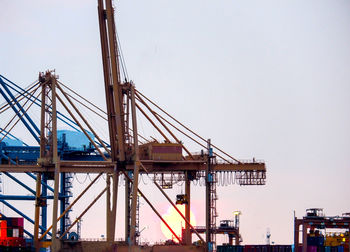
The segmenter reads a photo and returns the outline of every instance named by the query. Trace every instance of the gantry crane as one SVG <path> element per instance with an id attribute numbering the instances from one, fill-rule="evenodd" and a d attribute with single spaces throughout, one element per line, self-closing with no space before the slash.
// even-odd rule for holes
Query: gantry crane
<path id="1" fill-rule="evenodd" d="M 191 233 L 194 232 L 206 245 L 206 250 L 211 250 L 215 245 L 215 235 L 213 231 L 216 226 L 216 192 L 217 172 L 230 172 L 235 173 L 236 179 L 241 185 L 265 185 L 265 163 L 256 161 L 242 162 L 234 158 L 181 123 L 136 89 L 134 84 L 128 80 L 123 81 L 120 75 L 119 50 L 116 34 L 114 16 L 114 10 L 111 0 L 98 0 L 98 12 L 102 57 L 109 135 L 109 144 L 105 143 L 96 133 L 94 129 L 84 117 L 65 90 L 63 84 L 53 72 L 48 71 L 39 75 L 38 88 L 41 87 L 41 116 L 40 139 L 40 156 L 37 161 L 30 164 L 0 164 L 0 171 L 7 172 L 32 172 L 37 174 L 34 238 L 36 249 L 40 248 L 45 235 L 52 229 L 52 251 L 58 251 L 62 245 L 62 240 L 67 233 L 102 195 L 106 192 L 106 226 L 107 242 L 114 242 L 116 226 L 118 184 L 120 173 L 124 176 L 127 182 L 125 190 L 126 196 L 125 208 L 128 214 L 125 218 L 125 240 L 130 248 L 134 248 L 137 244 L 137 199 L 139 194 L 172 232 L 178 243 L 184 246 L 182 250 L 191 245 Z M 96 161 L 84 160 L 61 160 L 57 144 L 57 101 L 61 104 L 79 129 L 89 140 L 97 155 L 100 159 Z M 139 174 L 153 175 L 155 185 L 186 222 L 184 237 L 180 238 L 162 217 L 147 197 L 138 187 Z M 57 213 L 60 176 L 61 172 L 84 173 L 94 173 L 98 175 L 64 211 L 59 218 Z M 82 196 L 102 174 L 106 174 L 106 186 L 101 192 L 63 234 L 57 235 L 57 222 Z M 191 199 L 191 181 L 204 178 L 206 187 L 206 239 L 202 238 L 198 231 L 189 223 Z M 54 197 L 52 215 L 52 225 L 39 237 L 39 226 L 42 174 L 48 174 L 49 178 L 54 180 Z M 185 190 L 186 200 L 184 216 L 165 192 L 164 188 L 169 187 L 169 182 L 166 178 L 169 174 L 185 181 Z M 141 143 L 137 127 L 136 111 L 140 112 L 159 133 L 163 137 L 162 141 L 153 140 Z M 204 150 L 198 155 L 193 155 L 173 131 L 173 129 L 201 146 Z M 17 116 L 22 118 L 25 111 L 16 111 Z M 154 108 L 158 109 L 157 113 Z"/>

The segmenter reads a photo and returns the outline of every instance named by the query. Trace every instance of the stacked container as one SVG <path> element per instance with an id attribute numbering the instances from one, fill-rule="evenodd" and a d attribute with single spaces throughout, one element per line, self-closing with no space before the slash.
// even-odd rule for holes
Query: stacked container
<path id="1" fill-rule="evenodd" d="M 0 246 L 7 247 L 24 247 L 25 245 L 25 241 L 23 237 L 23 229 L 24 223 L 23 218 L 8 218 L 2 217 L 0 220 Z"/>

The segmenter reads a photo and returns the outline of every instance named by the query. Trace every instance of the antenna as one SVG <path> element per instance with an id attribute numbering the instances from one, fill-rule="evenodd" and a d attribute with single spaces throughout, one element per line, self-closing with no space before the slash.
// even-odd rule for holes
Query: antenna
<path id="1" fill-rule="evenodd" d="M 266 235 L 266 244 L 269 245 L 270 245 L 270 236 L 271 238 L 270 228 L 267 228 Z"/>

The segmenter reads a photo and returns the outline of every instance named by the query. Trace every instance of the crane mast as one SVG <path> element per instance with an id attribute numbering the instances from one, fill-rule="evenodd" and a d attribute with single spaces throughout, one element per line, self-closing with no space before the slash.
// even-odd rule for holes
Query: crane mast
<path id="1" fill-rule="evenodd" d="M 114 241 L 115 233 L 116 214 L 117 206 L 116 207 L 118 190 L 119 171 L 125 160 L 125 149 L 124 126 L 122 108 L 123 108 L 122 103 L 123 98 L 122 96 L 121 83 L 119 69 L 117 42 L 115 38 L 115 27 L 112 3 L 109 1 L 98 0 L 98 11 L 100 30 L 102 57 L 104 76 L 106 100 L 109 132 L 111 151 L 111 157 L 112 161 L 115 165 L 114 173 L 107 175 L 106 184 L 107 182 L 106 223 L 107 223 L 106 227 L 107 241 Z M 113 181 L 112 188 L 112 203 L 111 200 L 111 177 Z"/>
<path id="2" fill-rule="evenodd" d="M 111 0 L 98 0 L 98 6 L 99 20 L 101 44 L 103 66 L 107 109 L 111 151 L 111 157 L 113 162 L 118 162 L 120 166 L 125 160 L 125 126 L 123 106 L 123 98 L 122 85 L 120 76 L 118 56 L 118 46 L 116 36 L 114 17 L 114 12 Z"/>
<path id="3" fill-rule="evenodd" d="M 125 231 L 126 239 L 130 236 L 130 242 L 133 246 L 136 241 L 136 219 L 137 191 L 139 168 L 140 164 L 138 154 L 138 145 L 135 100 L 135 91 L 134 86 L 128 82 L 121 83 L 118 49 L 114 17 L 114 11 L 111 0 L 98 0 L 98 7 L 101 45 L 106 97 L 111 150 L 111 158 L 116 167 L 113 174 L 108 176 L 107 183 L 107 187 L 110 188 L 110 178 L 113 178 L 112 209 L 110 206 L 110 189 L 107 189 L 107 224 L 107 241 L 114 241 L 116 214 L 116 205 L 118 189 L 118 183 L 119 171 L 124 171 L 127 163 L 135 165 L 132 176 L 133 183 L 132 190 L 130 190 L 130 183 L 126 178 L 126 211 L 127 215 L 125 225 Z M 129 113 L 131 105 L 133 134 L 133 145 L 129 133 Z"/>

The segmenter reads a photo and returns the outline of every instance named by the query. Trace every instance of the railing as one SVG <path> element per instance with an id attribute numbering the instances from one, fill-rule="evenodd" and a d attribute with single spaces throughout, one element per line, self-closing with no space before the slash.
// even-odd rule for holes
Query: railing
<path id="1" fill-rule="evenodd" d="M 263 164 L 265 163 L 264 160 L 258 159 L 252 158 L 254 159 L 240 159 L 239 162 L 243 164 Z M 234 160 L 228 160 L 216 159 L 215 162 L 217 164 L 229 164 L 227 163 L 237 164 L 238 162 Z M 227 162 L 228 161 L 230 162 Z"/>

